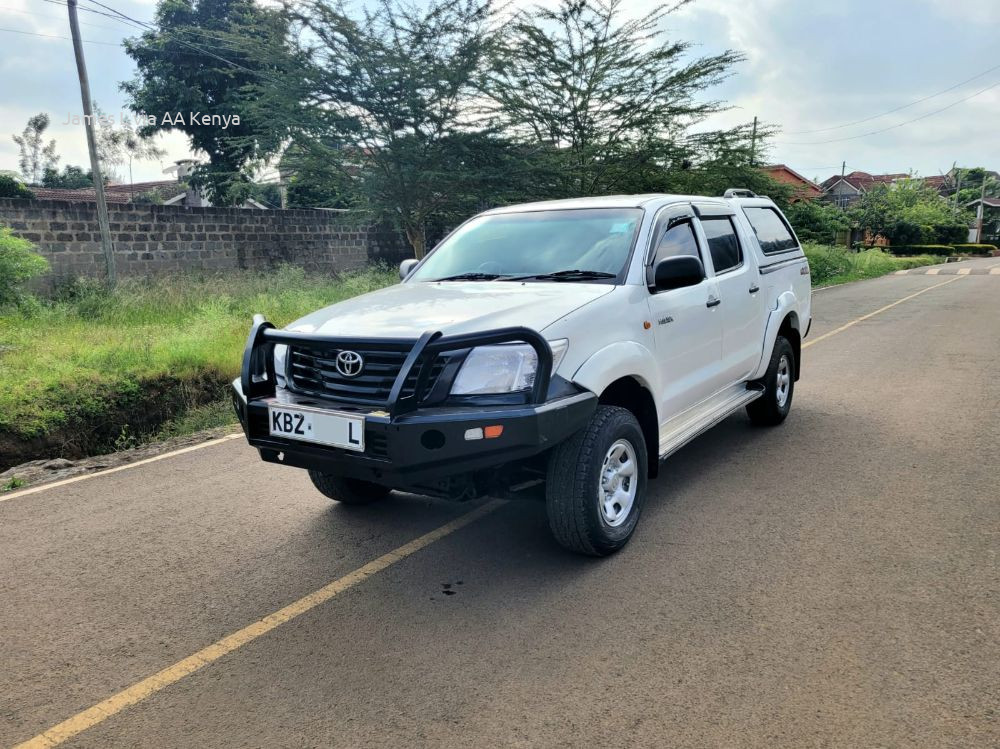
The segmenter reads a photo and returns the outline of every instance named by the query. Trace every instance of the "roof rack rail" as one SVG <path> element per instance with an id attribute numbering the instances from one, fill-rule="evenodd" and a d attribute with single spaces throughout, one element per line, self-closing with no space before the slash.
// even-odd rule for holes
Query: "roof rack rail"
<path id="1" fill-rule="evenodd" d="M 725 191 L 723 197 L 727 199 L 740 197 L 747 198 L 753 198 L 758 197 L 755 193 L 748 189 L 740 188 L 730 188 Z"/>

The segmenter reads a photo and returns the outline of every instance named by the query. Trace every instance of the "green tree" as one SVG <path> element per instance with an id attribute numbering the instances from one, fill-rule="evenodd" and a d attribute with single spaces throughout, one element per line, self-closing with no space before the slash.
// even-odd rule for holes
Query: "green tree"
<path id="1" fill-rule="evenodd" d="M 21 182 L 19 178 L 14 177 L 8 174 L 0 174 L 0 198 L 16 198 L 31 199 L 35 197 L 35 194 Z"/>
<path id="2" fill-rule="evenodd" d="M 900 245 L 955 242 L 964 240 L 971 215 L 965 210 L 956 215 L 952 205 L 935 190 L 918 179 L 908 179 L 889 185 L 881 184 L 872 186 L 850 210 L 849 214 L 859 227 L 886 238 L 891 244 Z"/>
<path id="3" fill-rule="evenodd" d="M 662 26 L 669 13 L 686 3 L 656 6 L 644 16 L 628 17 L 623 0 L 562 0 L 555 10 L 539 6 L 518 13 L 508 26 L 503 44 L 488 75 L 487 90 L 493 102 L 491 113 L 520 141 L 547 145 L 548 173 L 558 175 L 553 191 L 566 196 L 669 189 L 673 185 L 692 185 L 739 165 L 742 181 L 761 179 L 750 167 L 750 137 L 747 128 L 690 136 L 688 128 L 724 107 L 704 95 L 707 89 L 725 79 L 742 56 L 734 51 L 689 60 L 691 43 L 666 39 Z M 735 186 L 730 175 L 718 185 Z"/>
<path id="4" fill-rule="evenodd" d="M 158 147 L 151 136 L 141 134 L 130 119 L 126 118 L 116 124 L 114 116 L 107 116 L 95 102 L 94 113 L 98 118 L 99 125 L 96 129 L 97 149 L 104 177 L 109 180 L 119 182 L 124 178 L 120 170 L 127 165 L 129 182 L 132 182 L 132 166 L 134 161 L 158 160 L 165 155 L 166 151 Z"/>
<path id="5" fill-rule="evenodd" d="M 42 178 L 42 186 L 48 188 L 76 189 L 93 187 L 93 179 L 91 170 L 84 171 L 81 167 L 66 164 L 61 173 L 56 168 L 47 168 Z"/>
<path id="6" fill-rule="evenodd" d="M 14 142 L 19 146 L 19 166 L 22 176 L 28 184 L 37 185 L 48 168 L 55 168 L 59 158 L 56 152 L 56 140 L 51 140 L 46 144 L 44 140 L 44 135 L 50 123 L 50 117 L 43 112 L 30 117 L 21 135 L 12 135 Z"/>
<path id="7" fill-rule="evenodd" d="M 264 91 L 280 85 L 277 73 L 290 62 L 286 48 L 288 25 L 283 12 L 260 5 L 253 0 L 159 0 L 153 29 L 125 43 L 126 50 L 137 66 L 137 78 L 122 85 L 133 111 L 156 116 L 156 124 L 145 125 L 137 132 L 144 138 L 161 131 L 178 130 L 188 135 L 192 148 L 208 155 L 209 163 L 198 167 L 192 177 L 192 185 L 203 187 L 212 201 L 220 205 L 239 205 L 252 191 L 252 175 L 256 167 L 279 151 L 288 126 L 262 115 L 256 104 Z M 213 114 L 227 119 L 212 122 Z M 172 116 L 164 122 L 164 113 Z"/>
<path id="8" fill-rule="evenodd" d="M 784 208 L 785 216 L 791 224 L 800 240 L 804 242 L 815 242 L 825 244 L 834 244 L 838 232 L 849 229 L 851 225 L 851 220 L 844 211 L 834 205 L 816 200 L 803 200 L 789 204 Z"/>
<path id="9" fill-rule="evenodd" d="M 354 19 L 342 2 L 306 0 L 294 6 L 293 18 L 300 30 L 302 68 L 282 93 L 294 106 L 291 117 L 298 119 L 295 143 L 299 160 L 306 160 L 313 176 L 326 169 L 331 186 L 353 187 L 343 201 L 366 211 L 370 219 L 390 221 L 404 233 L 418 258 L 424 255 L 429 231 L 466 215 L 482 203 L 503 200 L 509 189 L 499 176 L 508 172 L 508 145 L 471 118 L 480 88 L 480 77 L 495 42 L 495 14 L 490 0 L 432 0 L 421 8 L 385 0 Z"/>

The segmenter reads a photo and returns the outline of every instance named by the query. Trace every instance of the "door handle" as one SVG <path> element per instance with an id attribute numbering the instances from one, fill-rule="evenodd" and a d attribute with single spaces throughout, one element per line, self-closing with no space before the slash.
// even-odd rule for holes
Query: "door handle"
<path id="1" fill-rule="evenodd" d="M 759 291 L 759 286 L 755 284 L 753 284 L 749 289 L 749 294 L 753 294 Z"/>
<path id="2" fill-rule="evenodd" d="M 721 304 L 721 299 L 717 298 L 710 298 L 706 303 L 706 307 L 711 308 L 717 306 Z"/>

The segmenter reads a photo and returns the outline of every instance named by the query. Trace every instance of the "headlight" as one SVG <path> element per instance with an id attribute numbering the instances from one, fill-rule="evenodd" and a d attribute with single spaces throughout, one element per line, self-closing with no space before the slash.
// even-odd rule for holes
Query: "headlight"
<path id="1" fill-rule="evenodd" d="M 534 349 L 528 344 L 502 344 L 476 347 L 468 354 L 451 388 L 451 393 L 455 395 L 488 394 L 515 392 L 530 389 L 534 382 L 539 360 Z M 552 372 L 556 371 L 568 347 L 568 338 L 549 342 L 553 357 Z"/>
<path id="2" fill-rule="evenodd" d="M 278 387 L 286 387 L 285 379 L 286 361 L 288 346 L 285 344 L 276 344 L 274 347 L 274 367 L 276 383 Z"/>

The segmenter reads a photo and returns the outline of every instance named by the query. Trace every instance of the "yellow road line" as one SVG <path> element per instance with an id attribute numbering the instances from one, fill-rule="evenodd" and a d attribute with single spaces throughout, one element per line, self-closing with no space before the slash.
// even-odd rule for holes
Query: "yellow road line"
<path id="1" fill-rule="evenodd" d="M 936 268 L 930 268 L 926 271 L 926 275 L 938 275 L 942 269 L 934 267 Z"/>
<path id="2" fill-rule="evenodd" d="M 848 329 L 870 318 L 929 291 L 965 278 L 964 276 L 957 276 L 948 280 L 933 285 L 907 296 L 865 315 L 859 317 L 825 334 L 803 344 L 802 349 L 806 348 Z"/>
<path id="3" fill-rule="evenodd" d="M 280 626 L 300 616 L 442 538 L 456 531 L 506 504 L 506 500 L 492 500 L 478 508 L 383 555 L 357 569 L 269 615 L 227 636 L 149 677 L 140 681 L 20 744 L 14 749 L 49 749 L 60 744 L 131 706 L 136 704 L 240 648 L 254 641 Z"/>
<path id="4" fill-rule="evenodd" d="M 961 268 L 957 271 L 957 275 L 968 275 L 970 274 L 972 269 L 970 268 Z"/>
<path id="5" fill-rule="evenodd" d="M 103 470 L 72 477 L 0 495 L 0 502 L 6 501 L 96 477 L 115 473 L 155 462 L 178 455 L 191 452 L 239 438 L 244 436 L 242 432 L 211 440 L 130 463 Z"/>

